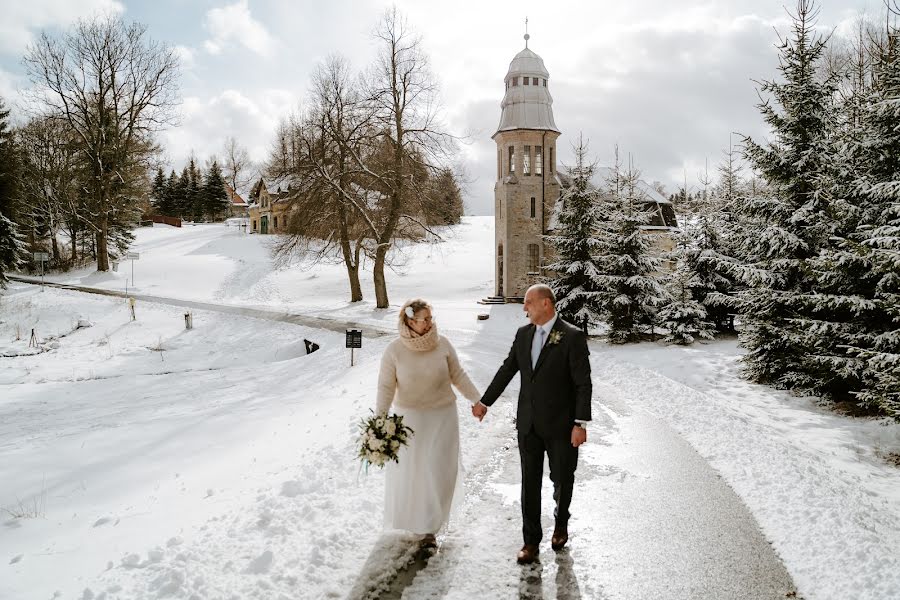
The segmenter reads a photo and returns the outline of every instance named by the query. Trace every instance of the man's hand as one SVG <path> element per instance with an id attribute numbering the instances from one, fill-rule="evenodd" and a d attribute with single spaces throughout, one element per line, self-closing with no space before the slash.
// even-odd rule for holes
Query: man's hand
<path id="1" fill-rule="evenodd" d="M 587 434 L 586 429 L 578 425 L 573 427 L 571 438 L 571 442 L 574 448 L 578 448 L 579 446 L 587 441 Z"/>
<path id="2" fill-rule="evenodd" d="M 478 418 L 479 421 L 482 421 L 488 410 L 486 406 L 479 402 L 476 402 L 472 407 L 472 413 L 474 417 Z"/>

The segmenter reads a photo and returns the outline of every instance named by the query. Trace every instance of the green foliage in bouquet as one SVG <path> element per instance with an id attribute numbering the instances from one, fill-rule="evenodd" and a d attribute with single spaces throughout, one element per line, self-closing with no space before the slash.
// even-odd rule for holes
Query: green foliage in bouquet
<path id="1" fill-rule="evenodd" d="M 362 419 L 360 425 L 360 447 L 358 455 L 367 469 L 370 464 L 382 467 L 389 461 L 398 462 L 400 447 L 406 445 L 413 432 L 410 427 L 403 425 L 403 417 L 397 414 L 389 415 L 378 415 L 374 414 L 367 419 Z"/>

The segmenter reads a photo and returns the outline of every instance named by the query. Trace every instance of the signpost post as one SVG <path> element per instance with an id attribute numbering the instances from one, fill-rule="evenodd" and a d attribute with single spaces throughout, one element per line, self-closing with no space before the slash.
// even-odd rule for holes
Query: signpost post
<path id="1" fill-rule="evenodd" d="M 354 366 L 354 349 L 362 347 L 362 331 L 354 329 L 346 329 L 346 347 L 351 349 L 351 366 Z"/>
<path id="2" fill-rule="evenodd" d="M 131 260 L 132 273 L 131 282 L 132 287 L 134 287 L 134 261 L 139 259 L 139 253 L 135 252 L 128 252 L 125 257 L 127 260 Z"/>
<path id="3" fill-rule="evenodd" d="M 41 291 L 44 292 L 44 262 L 49 260 L 49 254 L 45 252 L 33 252 L 33 260 L 40 261 L 41 265 Z"/>

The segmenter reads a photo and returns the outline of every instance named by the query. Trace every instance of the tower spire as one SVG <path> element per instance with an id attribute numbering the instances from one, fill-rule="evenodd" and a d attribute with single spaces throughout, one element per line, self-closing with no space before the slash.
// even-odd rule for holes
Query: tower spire
<path id="1" fill-rule="evenodd" d="M 525 33 L 524 37 L 525 41 L 525 47 L 528 48 L 528 42 L 530 38 L 530 36 L 528 33 L 528 18 L 526 15 L 525 24 Z"/>

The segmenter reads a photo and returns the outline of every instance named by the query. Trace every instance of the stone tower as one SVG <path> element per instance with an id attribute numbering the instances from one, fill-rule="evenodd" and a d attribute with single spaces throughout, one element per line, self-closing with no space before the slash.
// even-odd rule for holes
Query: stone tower
<path id="1" fill-rule="evenodd" d="M 556 141 L 560 134 L 554 122 L 549 84 L 549 75 L 541 58 L 528 48 L 529 35 L 525 34 L 526 47 L 513 58 L 505 78 L 505 90 L 499 127 L 492 137 L 497 144 L 495 198 L 495 294 L 508 300 L 520 300 L 530 285 L 538 281 L 545 254 L 545 245 L 541 236 L 547 233 L 560 190 L 556 172 Z"/>

